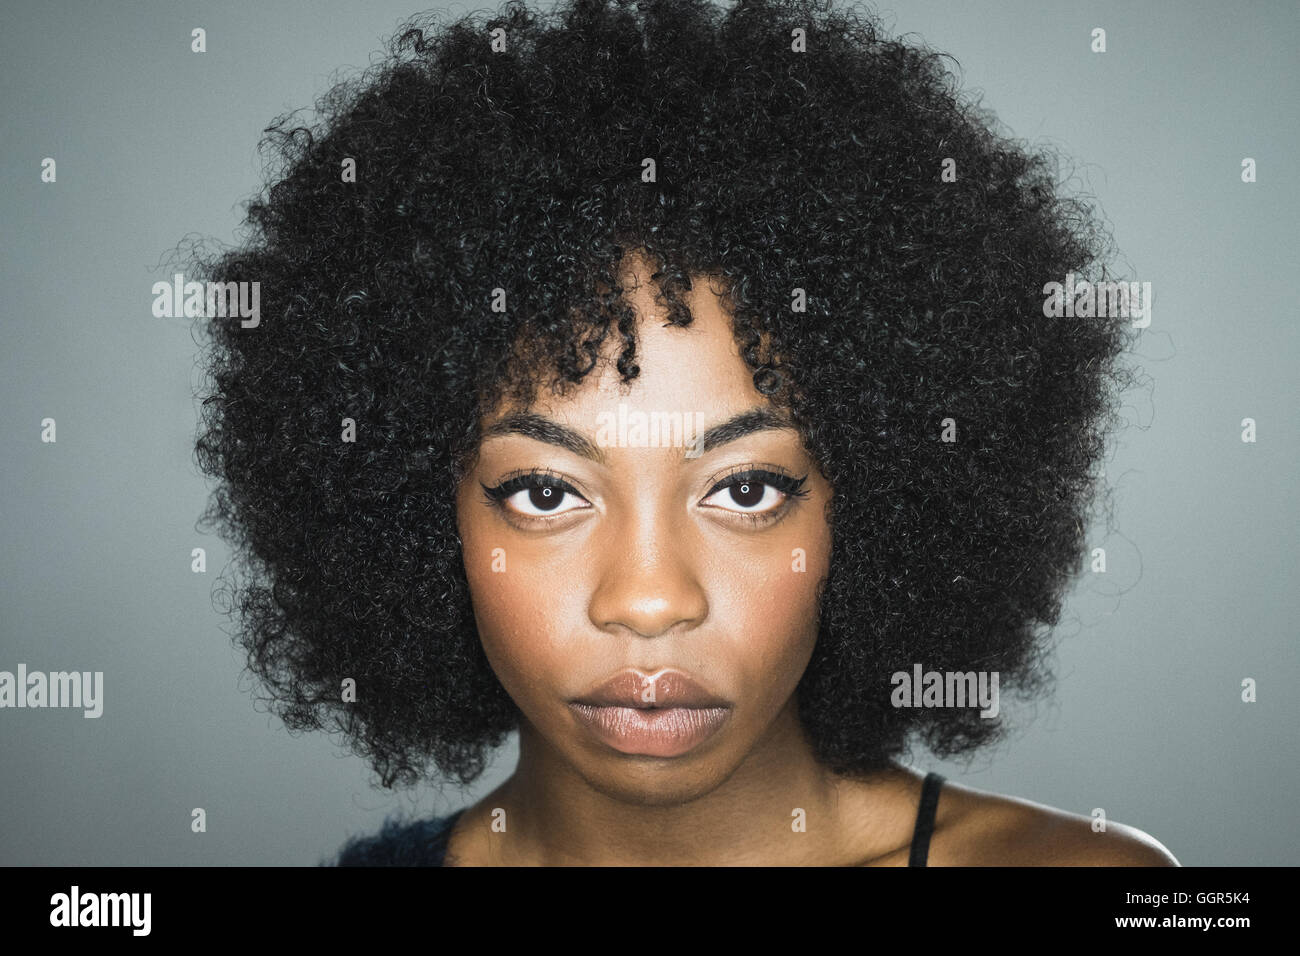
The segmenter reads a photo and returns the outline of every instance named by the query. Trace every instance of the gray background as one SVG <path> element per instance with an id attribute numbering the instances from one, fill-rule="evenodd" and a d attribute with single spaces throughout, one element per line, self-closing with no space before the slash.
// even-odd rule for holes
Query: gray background
<path id="1" fill-rule="evenodd" d="M 446 812 L 486 792 L 514 768 L 513 743 L 476 788 L 397 794 L 373 788 L 367 766 L 324 735 L 291 735 L 258 705 L 210 593 L 228 553 L 220 540 L 194 530 L 209 488 L 192 461 L 198 379 L 189 320 L 153 318 L 151 283 L 171 276 L 167 257 L 186 233 L 235 242 L 242 203 L 260 186 L 259 131 L 279 112 L 309 105 L 340 68 L 347 76 L 366 65 L 401 19 L 422 9 L 410 0 L 341 3 L 6 3 L 0 28 L 3 190 L 0 577 L 0 669 L 105 671 L 105 715 L 89 721 L 76 710 L 0 710 L 0 862 L 11 864 L 313 864 L 393 811 Z M 1153 833 L 1186 864 L 1300 864 L 1296 818 L 1297 622 L 1295 462 L 1300 459 L 1296 261 L 1300 9 L 1293 3 L 896 2 L 879 6 L 893 33 L 912 33 L 961 61 L 964 80 L 1017 136 L 1062 148 L 1077 161 L 1077 182 L 1105 211 L 1134 278 L 1154 282 L 1154 319 L 1134 358 L 1151 383 L 1128 394 L 1125 428 L 1106 470 L 1115 489 L 1112 527 L 1100 521 L 1092 541 L 1109 549 L 1109 574 L 1083 577 L 1059 627 L 1059 691 L 1050 704 L 1010 711 L 1023 730 L 967 766 L 914 758 L 961 781 L 1086 814 L 1094 808 Z M 190 548 L 208 548 L 208 574 L 190 573 Z M 1088 51 L 1093 26 L 1107 28 L 1109 53 Z M 39 182 L 42 157 L 58 159 L 58 184 Z M 1259 183 L 1240 183 L 1241 157 L 1257 159 Z M 189 53 L 192 27 L 207 28 L 208 53 Z M 190 833 L 190 808 L 207 808 L 207 834 Z M 39 421 L 57 418 L 58 444 L 40 443 Z M 1240 703 L 1240 680 L 1257 678 L 1259 703 Z M 1257 419 L 1259 443 L 1240 442 L 1239 422 Z"/>

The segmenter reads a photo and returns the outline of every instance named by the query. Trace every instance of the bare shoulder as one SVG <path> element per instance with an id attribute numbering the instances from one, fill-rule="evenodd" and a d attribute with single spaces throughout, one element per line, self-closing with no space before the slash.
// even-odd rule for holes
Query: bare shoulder
<path id="1" fill-rule="evenodd" d="M 1179 866 L 1177 859 L 1159 841 L 1140 829 L 1109 820 L 1095 827 L 1093 819 L 1020 798 L 1004 796 L 947 781 L 943 785 L 928 862 L 930 866 L 971 866 L 994 865 L 1023 866 Z"/>

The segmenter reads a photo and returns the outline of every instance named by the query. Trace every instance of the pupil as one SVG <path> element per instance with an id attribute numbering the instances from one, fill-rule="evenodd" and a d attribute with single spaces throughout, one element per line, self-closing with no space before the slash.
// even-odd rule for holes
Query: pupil
<path id="1" fill-rule="evenodd" d="M 731 487 L 731 496 L 735 502 L 743 507 L 751 507 L 759 503 L 763 496 L 762 490 L 765 486 L 761 483 L 745 482 Z"/>
<path id="2" fill-rule="evenodd" d="M 530 500 L 533 506 L 540 509 L 552 508 L 559 503 L 559 496 L 555 494 L 555 489 L 548 487 L 530 489 Z"/>

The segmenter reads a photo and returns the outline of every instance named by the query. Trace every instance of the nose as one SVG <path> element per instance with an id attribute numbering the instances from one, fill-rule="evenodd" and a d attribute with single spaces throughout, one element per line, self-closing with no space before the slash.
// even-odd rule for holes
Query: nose
<path id="1" fill-rule="evenodd" d="M 589 604 L 589 619 L 601 630 L 612 634 L 631 630 L 636 636 L 653 638 L 675 630 L 693 630 L 707 618 L 709 606 L 706 590 L 698 572 L 703 562 L 698 538 L 691 533 L 684 518 L 676 522 L 669 516 L 642 511 L 608 523 L 598 546 L 600 553 L 593 555 L 601 570 Z"/>

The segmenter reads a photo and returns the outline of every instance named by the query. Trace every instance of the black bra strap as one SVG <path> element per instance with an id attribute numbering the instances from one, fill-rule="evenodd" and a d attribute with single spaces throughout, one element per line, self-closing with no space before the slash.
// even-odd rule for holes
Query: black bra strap
<path id="1" fill-rule="evenodd" d="M 936 811 L 940 795 L 940 790 L 945 778 L 938 773 L 930 772 L 924 778 L 909 859 L 908 867 L 926 867 L 930 841 L 934 825 Z"/>

